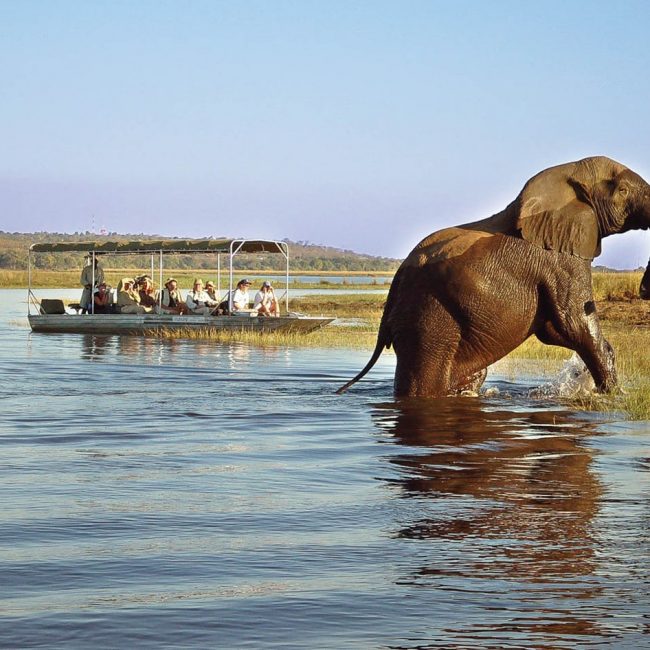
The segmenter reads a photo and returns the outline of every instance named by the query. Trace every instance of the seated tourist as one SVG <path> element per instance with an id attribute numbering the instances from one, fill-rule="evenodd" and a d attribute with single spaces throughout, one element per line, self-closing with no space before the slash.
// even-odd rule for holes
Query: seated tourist
<path id="1" fill-rule="evenodd" d="M 186 298 L 186 304 L 190 313 L 201 315 L 210 315 L 212 312 L 218 305 L 217 301 L 211 299 L 207 292 L 203 288 L 203 284 L 201 278 L 197 278 L 194 280 L 193 289 L 188 294 Z"/>
<path id="2" fill-rule="evenodd" d="M 94 308 L 94 314 L 101 314 L 112 313 L 111 296 L 106 284 L 105 282 L 100 283 L 93 296 Z"/>
<path id="3" fill-rule="evenodd" d="M 145 275 L 138 279 L 137 286 L 140 297 L 140 304 L 149 311 L 153 311 L 158 303 L 158 298 L 157 293 L 154 289 L 153 281 L 149 276 Z"/>
<path id="4" fill-rule="evenodd" d="M 135 288 L 135 281 L 130 278 L 125 278 L 120 282 L 122 288 L 118 287 L 118 291 L 117 304 L 121 314 L 143 314 L 147 312 L 147 309 L 140 304 L 140 297 L 139 293 Z"/>
<path id="5" fill-rule="evenodd" d="M 232 311 L 234 312 L 247 310 L 249 309 L 250 299 L 248 291 L 248 287 L 251 286 L 251 282 L 247 279 L 243 279 L 238 282 L 237 287 L 233 295 L 233 302 Z"/>
<path id="6" fill-rule="evenodd" d="M 210 280 L 206 282 L 205 289 L 206 293 L 210 296 L 210 299 L 219 304 L 219 299 L 217 294 L 215 285 L 213 281 Z"/>
<path id="7" fill-rule="evenodd" d="M 265 280 L 255 296 L 253 309 L 263 316 L 275 317 L 279 316 L 279 305 L 273 289 L 270 282 L 266 281 Z"/>
<path id="8" fill-rule="evenodd" d="M 185 314 L 188 312 L 188 308 L 178 287 L 176 279 L 170 277 L 165 283 L 161 298 L 161 304 L 159 309 L 161 313 L 181 314 Z"/>

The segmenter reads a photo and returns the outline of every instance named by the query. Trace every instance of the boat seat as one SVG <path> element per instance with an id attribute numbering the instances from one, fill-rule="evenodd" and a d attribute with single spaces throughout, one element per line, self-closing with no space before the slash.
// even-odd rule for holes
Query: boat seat
<path id="1" fill-rule="evenodd" d="M 40 302 L 40 310 L 41 314 L 65 314 L 66 312 L 65 305 L 61 299 L 42 299 Z"/>

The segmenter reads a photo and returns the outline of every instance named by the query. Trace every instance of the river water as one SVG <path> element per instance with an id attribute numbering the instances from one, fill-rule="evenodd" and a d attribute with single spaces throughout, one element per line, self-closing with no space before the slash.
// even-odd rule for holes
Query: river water
<path id="1" fill-rule="evenodd" d="M 493 373 L 487 385 L 502 390 L 498 397 L 395 401 L 390 394 L 394 357 L 385 354 L 370 375 L 342 397 L 333 390 L 365 364 L 367 353 L 311 349 L 258 349 L 245 346 L 131 337 L 31 334 L 25 320 L 25 292 L 0 291 L 1 376 L 0 646 L 12 648 L 161 648 L 506 648 L 647 647 L 650 630 L 650 457 L 648 424 L 604 420 L 602 416 L 573 412 L 549 399 L 531 399 L 528 392 L 549 378 L 532 372 L 524 376 Z"/>

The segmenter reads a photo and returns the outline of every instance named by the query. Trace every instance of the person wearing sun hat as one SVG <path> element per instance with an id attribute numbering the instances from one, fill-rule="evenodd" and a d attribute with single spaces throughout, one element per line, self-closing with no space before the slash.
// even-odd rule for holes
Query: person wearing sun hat
<path id="1" fill-rule="evenodd" d="M 264 281 L 255 296 L 253 309 L 257 311 L 262 316 L 279 316 L 279 305 L 272 286 L 269 281 Z"/>
<path id="2" fill-rule="evenodd" d="M 91 304 L 93 300 L 92 294 L 94 289 L 104 282 L 104 272 L 103 267 L 99 264 L 99 260 L 96 255 L 93 268 L 91 253 L 89 253 L 87 258 L 87 264 L 82 270 L 80 278 L 80 282 L 83 287 L 82 295 L 80 301 L 83 312 L 91 313 Z M 94 287 L 93 285 L 94 278 Z"/>
<path id="3" fill-rule="evenodd" d="M 215 285 L 212 280 L 208 280 L 205 286 L 205 290 L 212 300 L 218 303 L 219 299 L 217 294 Z"/>
<path id="4" fill-rule="evenodd" d="M 246 310 L 249 308 L 250 300 L 248 289 L 251 285 L 251 281 L 245 278 L 239 281 L 236 289 L 233 295 L 233 312 Z"/>
<path id="5" fill-rule="evenodd" d="M 211 299 L 207 292 L 203 288 L 203 281 L 199 278 L 195 278 L 193 285 L 193 289 L 189 292 L 186 298 L 186 304 L 190 313 L 201 315 L 210 315 L 217 306 L 218 305 L 217 301 Z"/>
<path id="6" fill-rule="evenodd" d="M 147 310 L 140 303 L 140 296 L 138 292 L 135 288 L 135 282 L 133 278 L 123 278 L 118 285 L 118 290 L 117 303 L 120 313 L 127 314 L 144 314 Z"/>
<path id="7" fill-rule="evenodd" d="M 187 306 L 184 300 L 175 278 L 170 277 L 165 282 L 161 298 L 161 304 L 159 310 L 161 313 L 182 314 L 187 313 Z"/>

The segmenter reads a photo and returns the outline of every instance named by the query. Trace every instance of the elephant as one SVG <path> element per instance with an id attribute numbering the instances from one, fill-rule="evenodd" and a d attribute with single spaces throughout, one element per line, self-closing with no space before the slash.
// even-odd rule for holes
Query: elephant
<path id="1" fill-rule="evenodd" d="M 639 295 L 641 299 L 646 300 L 650 300 L 650 260 L 649 260 L 641 280 L 639 288 Z"/>
<path id="2" fill-rule="evenodd" d="M 528 179 L 519 195 L 504 210 L 486 219 L 437 231 L 422 240 L 400 265 L 391 284 L 379 328 L 375 349 L 365 368 L 336 392 L 340 394 L 370 371 L 384 349 L 393 346 L 397 358 L 394 383 L 394 396 L 441 397 L 481 388 L 489 365 L 499 360 L 534 334 L 544 344 L 562 346 L 577 352 L 589 370 L 599 392 L 611 392 L 617 385 L 614 351 L 602 333 L 592 292 L 591 261 L 599 255 L 602 237 L 650 226 L 650 186 L 641 176 L 617 162 L 601 155 L 551 167 Z"/>

